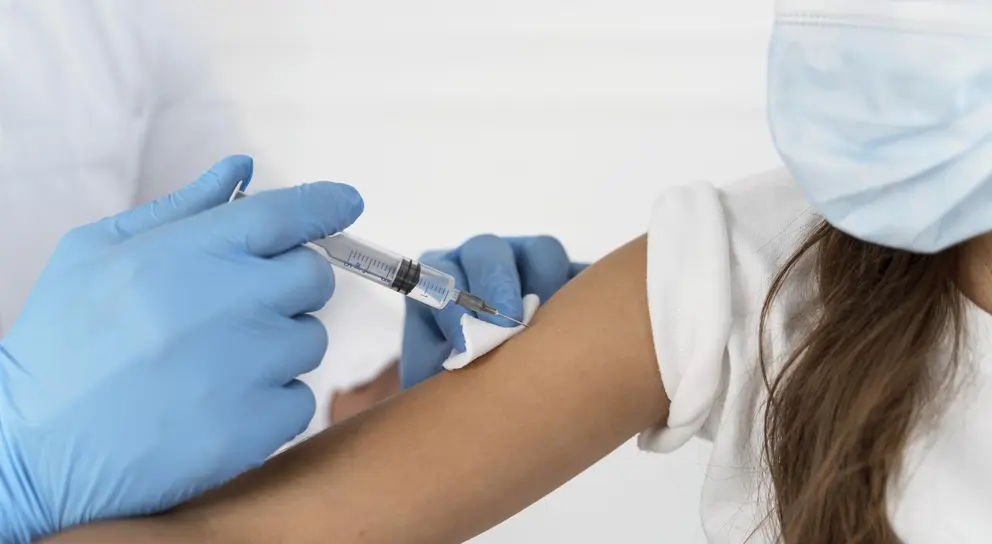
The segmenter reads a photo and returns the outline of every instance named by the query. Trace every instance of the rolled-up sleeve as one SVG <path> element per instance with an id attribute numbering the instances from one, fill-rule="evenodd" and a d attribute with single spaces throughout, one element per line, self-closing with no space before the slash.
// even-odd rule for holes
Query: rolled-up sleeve
<path id="1" fill-rule="evenodd" d="M 667 420 L 642 432 L 637 443 L 642 449 L 659 452 L 672 452 L 697 435 L 705 435 L 705 425 L 726 386 L 726 352 L 732 324 L 731 271 L 727 226 L 718 191 L 711 184 L 700 182 L 668 190 L 655 204 L 648 233 L 647 296 L 656 355 L 665 390 L 671 403 Z"/>

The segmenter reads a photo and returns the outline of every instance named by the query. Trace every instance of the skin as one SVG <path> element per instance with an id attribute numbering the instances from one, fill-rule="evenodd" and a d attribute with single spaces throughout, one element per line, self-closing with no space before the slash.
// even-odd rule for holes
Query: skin
<path id="1" fill-rule="evenodd" d="M 647 427 L 666 420 L 668 405 L 655 359 L 646 300 L 646 243 L 643 237 L 624 246 L 570 282 L 540 310 L 531 327 L 464 370 L 442 374 L 393 397 L 285 453 L 222 488 L 162 517 L 87 526 L 50 540 L 78 544 L 185 542 L 266 543 L 274 542 L 403 543 L 458 543 L 489 529 L 555 489 Z"/>
<path id="2" fill-rule="evenodd" d="M 963 263 L 962 270 L 962 276 L 958 282 L 958 287 L 970 300 L 987 313 L 992 314 L 992 234 L 988 234 L 972 239 L 964 244 L 962 254 Z"/>
<path id="3" fill-rule="evenodd" d="M 369 383 L 348 391 L 339 391 L 334 393 L 331 401 L 330 412 L 330 421 L 334 424 L 339 423 L 372 407 L 400 391 L 399 369 L 397 364 L 393 364 L 386 369 L 382 373 Z"/>

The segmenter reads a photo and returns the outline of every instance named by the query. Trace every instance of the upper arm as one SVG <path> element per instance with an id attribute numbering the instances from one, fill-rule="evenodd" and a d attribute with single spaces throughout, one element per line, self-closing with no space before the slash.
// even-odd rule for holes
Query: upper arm
<path id="1" fill-rule="evenodd" d="M 366 414 L 358 416 L 272 461 L 187 514 L 208 517 L 223 536 L 293 535 L 292 541 L 319 537 L 338 542 L 460 542 L 496 524 L 563 484 L 644 428 L 663 420 L 668 406 L 655 360 L 645 294 L 645 240 L 641 238 L 614 252 L 569 283 L 539 311 L 530 328 L 466 369 L 433 378 Z"/>
<path id="2" fill-rule="evenodd" d="M 668 405 L 655 359 L 645 291 L 645 238 L 638 239 L 611 254 L 569 283 L 540 310 L 529 328 L 466 369 L 437 376 L 283 454 L 262 467 L 164 519 L 203 531 L 219 542 L 310 541 L 408 543 L 461 542 L 507 518 L 567 481 L 645 428 L 665 419 Z"/>

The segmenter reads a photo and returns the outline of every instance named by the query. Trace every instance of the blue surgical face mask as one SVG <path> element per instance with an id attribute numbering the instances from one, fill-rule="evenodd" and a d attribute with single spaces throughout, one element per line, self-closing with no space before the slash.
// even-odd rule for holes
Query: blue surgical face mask
<path id="1" fill-rule="evenodd" d="M 834 226 L 863 241 L 928 254 L 992 230 L 992 0 L 779 0 L 769 59 L 769 115 L 773 139 L 789 170 L 813 207 Z"/>

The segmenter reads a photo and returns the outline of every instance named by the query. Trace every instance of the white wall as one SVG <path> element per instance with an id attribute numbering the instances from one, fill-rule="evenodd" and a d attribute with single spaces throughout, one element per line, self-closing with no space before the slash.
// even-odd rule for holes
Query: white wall
<path id="1" fill-rule="evenodd" d="M 652 197 L 668 185 L 698 179 L 727 180 L 778 164 L 764 122 L 764 50 L 771 24 L 772 1 L 696 0 L 682 3 L 641 0 L 505 0 L 501 2 L 368 0 L 347 2 L 327 0 L 183 0 L 176 2 L 216 52 L 222 82 L 243 111 L 248 128 L 264 152 L 257 175 L 291 183 L 317 179 L 345 180 L 359 187 L 367 199 L 366 213 L 353 232 L 397 250 L 415 254 L 429 247 L 454 246 L 473 233 L 551 233 L 561 238 L 576 259 L 592 260 L 644 231 Z M 522 514 L 474 541 L 480 543 L 702 542 L 696 504 L 708 447 L 695 443 L 674 455 L 663 457 L 639 453 L 631 443 Z"/>

